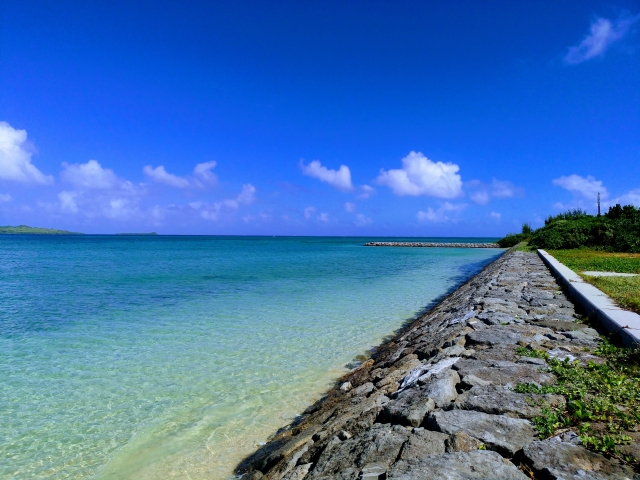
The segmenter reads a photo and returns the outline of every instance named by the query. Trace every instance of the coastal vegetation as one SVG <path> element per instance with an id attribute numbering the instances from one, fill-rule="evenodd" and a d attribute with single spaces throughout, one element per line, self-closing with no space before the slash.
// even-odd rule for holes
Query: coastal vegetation
<path id="1" fill-rule="evenodd" d="M 624 446 L 638 441 L 636 431 L 640 424 L 640 382 L 639 369 L 640 351 L 636 349 L 620 348 L 607 339 L 603 340 L 594 353 L 607 360 L 602 364 L 590 362 L 586 365 L 567 359 L 563 361 L 552 358 L 545 352 L 520 347 L 516 351 L 517 355 L 544 358 L 557 378 L 557 384 L 548 386 L 541 386 L 533 384 L 518 384 L 514 390 L 519 393 L 542 394 L 558 394 L 565 396 L 566 404 L 563 408 L 544 408 L 541 415 L 533 418 L 532 422 L 543 439 L 571 430 L 577 432 L 583 445 L 590 449 L 612 456 L 631 465 L 638 471 L 639 459 L 633 456 Z"/>
<path id="2" fill-rule="evenodd" d="M 533 231 L 528 224 L 523 225 L 522 232 L 518 234 L 509 234 L 497 242 L 503 247 L 508 248 L 514 246 L 521 242 L 527 241 L 530 248 L 539 248 L 549 250 L 588 248 L 612 252 L 621 252 L 640 253 L 640 209 L 631 205 L 622 206 L 616 203 L 606 214 L 597 216 L 589 215 L 584 211 L 579 209 L 570 210 L 547 218 L 544 226 Z"/>
<path id="3" fill-rule="evenodd" d="M 18 226 L 0 226 L 0 234 L 24 234 L 47 235 L 81 235 L 81 233 L 63 230 L 43 228 L 26 226 L 27 225 L 20 225 Z"/>

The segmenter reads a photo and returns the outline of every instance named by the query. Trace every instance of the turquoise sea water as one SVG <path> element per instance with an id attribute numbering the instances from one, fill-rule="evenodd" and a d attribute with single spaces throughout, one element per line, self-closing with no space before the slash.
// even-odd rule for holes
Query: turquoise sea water
<path id="1" fill-rule="evenodd" d="M 499 249 L 363 248 L 364 238 L 33 236 L 0 236 L 0 478 L 14 479 L 180 479 L 229 478 L 236 463 L 318 397 L 345 371 L 345 364 L 379 342 L 430 303 L 502 253 Z"/>

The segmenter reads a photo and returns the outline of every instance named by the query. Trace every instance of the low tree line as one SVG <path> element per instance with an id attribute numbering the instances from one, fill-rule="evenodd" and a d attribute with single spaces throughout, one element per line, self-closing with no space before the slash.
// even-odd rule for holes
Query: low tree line
<path id="1" fill-rule="evenodd" d="M 533 230 L 529 224 L 524 224 L 521 233 L 515 234 L 509 234 L 497 242 L 502 247 L 506 248 L 511 247 L 523 241 L 527 241 L 530 247 L 554 250 L 579 248 L 583 247 L 615 252 L 627 252 L 636 253 L 640 252 L 640 208 L 630 205 L 622 206 L 618 204 L 610 208 L 606 214 L 599 216 L 588 215 L 585 211 L 578 209 L 570 210 L 547 218 L 543 227 Z"/>

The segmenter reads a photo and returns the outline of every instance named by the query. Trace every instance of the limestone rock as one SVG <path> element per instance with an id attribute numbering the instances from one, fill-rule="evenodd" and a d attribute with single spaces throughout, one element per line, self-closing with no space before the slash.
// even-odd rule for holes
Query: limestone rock
<path id="1" fill-rule="evenodd" d="M 487 386 L 491 384 L 491 382 L 480 379 L 474 375 L 470 374 L 462 378 L 460 384 L 460 388 L 467 390 L 472 388 L 476 386 Z"/>
<path id="2" fill-rule="evenodd" d="M 383 424 L 376 424 L 360 434 L 336 445 L 328 451 L 322 452 L 315 467 L 308 478 L 312 479 L 335 475 L 350 468 L 359 469 L 370 463 L 388 466 L 396 460 L 402 446 L 411 434 L 405 427 Z"/>
<path id="3" fill-rule="evenodd" d="M 418 427 L 422 424 L 423 420 L 427 413 L 435 408 L 435 402 L 422 391 L 415 388 L 410 388 L 398 394 L 397 398 L 386 404 L 382 412 L 382 420 L 392 423 L 409 426 Z"/>
<path id="4" fill-rule="evenodd" d="M 403 447 L 400 455 L 400 459 L 405 460 L 417 460 L 427 456 L 437 455 L 441 455 L 445 453 L 445 442 L 448 437 L 447 435 L 439 432 L 435 432 L 420 428 L 415 430 Z"/>
<path id="5" fill-rule="evenodd" d="M 459 431 L 450 435 L 445 442 L 445 446 L 446 452 L 450 453 L 455 452 L 467 452 L 474 451 L 478 450 L 482 443 L 478 440 L 461 431 Z"/>
<path id="6" fill-rule="evenodd" d="M 282 480 L 302 480 L 307 474 L 309 470 L 313 463 L 305 463 L 307 464 L 300 465 L 296 467 L 286 475 L 282 477 Z"/>
<path id="7" fill-rule="evenodd" d="M 536 474 L 545 478 L 563 480 L 577 479 L 584 480 L 609 479 L 614 480 L 633 479 L 633 473 L 631 469 L 612 459 L 608 459 L 601 455 L 570 443 L 547 440 L 545 441 L 536 441 L 524 447 L 522 453 L 523 458 Z"/>
<path id="8" fill-rule="evenodd" d="M 469 333 L 466 337 L 467 339 L 467 344 L 471 345 L 480 344 L 489 345 L 512 344 L 516 344 L 519 340 L 523 338 L 523 335 L 517 331 L 507 327 L 499 327 L 495 327 Z"/>
<path id="9" fill-rule="evenodd" d="M 497 386 L 477 386 L 470 389 L 462 401 L 456 402 L 455 407 L 457 409 L 478 411 L 496 415 L 504 414 L 516 418 L 530 418 L 541 415 L 542 408 L 546 406 L 563 407 L 565 403 L 564 397 L 560 395 L 521 394 L 505 388 Z"/>
<path id="10" fill-rule="evenodd" d="M 488 381 L 497 385 L 507 385 L 514 386 L 520 383 L 538 383 L 542 385 L 547 385 L 551 384 L 555 381 L 555 377 L 551 374 L 540 369 L 532 365 L 522 364 L 518 364 L 511 362 L 498 362 L 463 359 L 456 363 L 453 368 L 458 371 L 459 375 L 463 377 L 471 374 L 483 380 Z"/>
<path id="11" fill-rule="evenodd" d="M 443 408 L 449 405 L 452 401 L 456 399 L 457 395 L 456 385 L 460 382 L 460 378 L 457 372 L 450 370 L 446 370 L 431 378 L 429 382 L 423 388 L 422 395 L 431 398 L 439 408 Z"/>
<path id="12" fill-rule="evenodd" d="M 499 454 L 489 451 L 476 451 L 474 452 L 463 452 L 449 453 L 439 456 L 426 457 L 417 461 L 411 461 L 399 460 L 390 470 L 387 476 L 389 480 L 516 480 L 527 480 L 526 476 L 515 467 L 512 463 L 504 461 Z"/>
<path id="13" fill-rule="evenodd" d="M 536 433 L 529 421 L 520 419 L 516 419 L 503 415 L 492 415 L 481 412 L 460 410 L 452 410 L 444 412 L 433 412 L 429 414 L 428 421 L 429 427 L 443 433 L 451 434 L 461 431 L 482 441 L 490 450 L 495 450 L 504 455 L 511 456 L 525 445 L 535 440 Z"/>

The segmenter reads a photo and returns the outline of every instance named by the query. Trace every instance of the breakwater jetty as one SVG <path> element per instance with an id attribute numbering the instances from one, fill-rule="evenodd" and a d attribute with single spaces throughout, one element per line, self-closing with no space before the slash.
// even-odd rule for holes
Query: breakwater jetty
<path id="1" fill-rule="evenodd" d="M 368 242 L 363 245 L 365 246 L 384 247 L 415 247 L 448 248 L 501 248 L 497 243 L 459 243 L 437 242 Z"/>
<path id="2" fill-rule="evenodd" d="M 579 362 L 603 362 L 594 353 L 600 339 L 596 331 L 575 320 L 580 317 L 537 254 L 510 250 L 374 352 L 371 358 L 343 377 L 324 397 L 304 411 L 297 421 L 281 430 L 264 446 L 240 463 L 236 471 L 244 480 L 395 479 L 461 479 L 525 480 L 529 478 L 572 479 L 636 479 L 630 467 L 581 446 L 578 435 L 570 429 L 550 439 L 541 439 L 531 421 L 547 407 L 562 407 L 566 399 L 561 395 L 516 393 L 513 387 L 524 382 L 544 386 L 556 382 L 545 359 L 522 354 L 523 350 L 545 352 L 546 357 Z M 620 448 L 638 449 L 635 442 Z"/>

